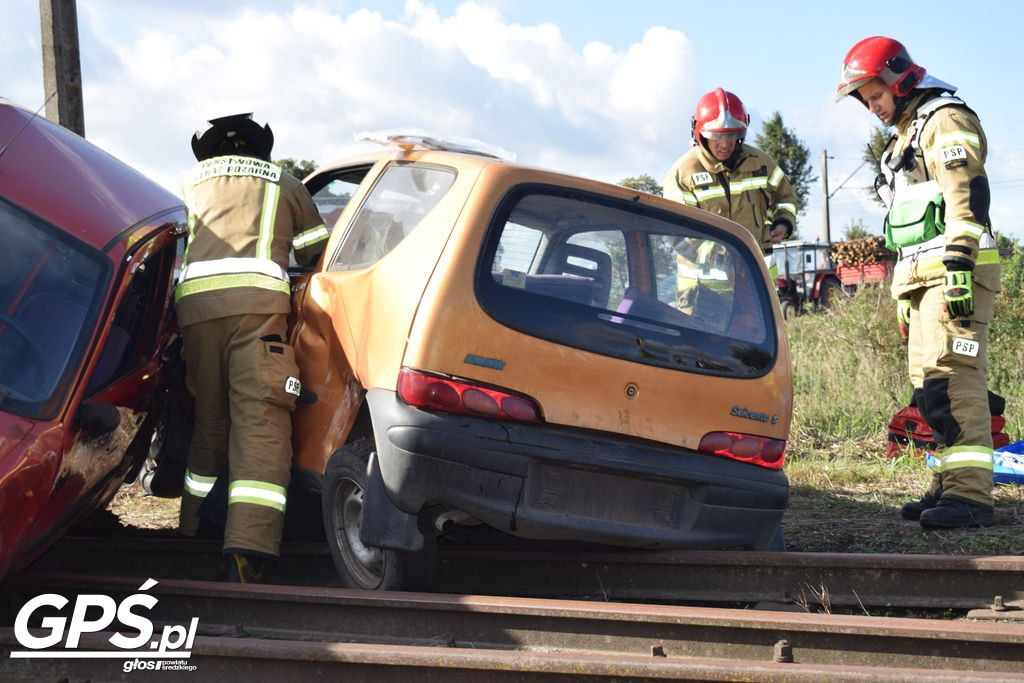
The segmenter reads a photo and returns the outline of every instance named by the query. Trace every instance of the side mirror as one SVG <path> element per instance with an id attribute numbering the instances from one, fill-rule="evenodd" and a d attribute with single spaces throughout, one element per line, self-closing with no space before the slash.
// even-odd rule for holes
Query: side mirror
<path id="1" fill-rule="evenodd" d="M 76 416 L 76 420 L 83 430 L 98 435 L 109 433 L 118 427 L 122 416 L 115 405 L 104 403 L 83 403 L 79 408 Z"/>

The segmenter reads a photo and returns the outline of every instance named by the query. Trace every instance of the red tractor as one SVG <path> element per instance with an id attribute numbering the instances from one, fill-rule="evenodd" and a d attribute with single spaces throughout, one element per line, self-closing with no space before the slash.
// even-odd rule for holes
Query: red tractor
<path id="1" fill-rule="evenodd" d="M 783 314 L 786 319 L 802 313 L 805 302 L 813 305 L 815 311 L 830 307 L 835 296 L 844 295 L 845 291 L 829 252 L 829 245 L 820 242 L 788 241 L 773 246 L 772 263 L 777 269 L 776 286 Z"/>

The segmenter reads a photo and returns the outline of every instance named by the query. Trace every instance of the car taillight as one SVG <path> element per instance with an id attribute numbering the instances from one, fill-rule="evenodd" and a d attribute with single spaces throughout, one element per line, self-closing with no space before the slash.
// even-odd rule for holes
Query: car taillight
<path id="1" fill-rule="evenodd" d="M 402 368 L 398 379 L 398 394 L 403 401 L 413 407 L 498 420 L 509 420 L 527 422 L 542 422 L 540 406 L 532 398 L 497 387 L 437 376 L 408 368 Z"/>
<path id="2" fill-rule="evenodd" d="M 722 456 L 772 469 L 781 469 L 785 459 L 785 441 L 764 437 L 731 432 L 712 432 L 705 435 L 701 440 L 698 447 L 699 451 Z"/>

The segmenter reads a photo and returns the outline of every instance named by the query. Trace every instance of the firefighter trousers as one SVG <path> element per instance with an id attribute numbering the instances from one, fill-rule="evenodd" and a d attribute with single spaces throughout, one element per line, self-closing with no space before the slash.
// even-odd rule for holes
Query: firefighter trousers
<path id="1" fill-rule="evenodd" d="M 195 419 L 193 436 L 189 451 L 179 524 L 181 534 L 195 536 L 199 525 L 199 509 L 218 476 L 227 471 L 227 512 L 223 550 L 276 557 L 279 553 L 291 466 L 291 414 L 299 392 L 298 373 L 293 350 L 286 342 L 287 318 L 286 314 L 247 314 L 203 321 L 183 328 L 183 350 L 186 366 L 186 383 L 195 398 Z"/>
<path id="2" fill-rule="evenodd" d="M 994 307 L 994 292 L 974 282 L 974 316 L 965 320 L 951 320 L 946 310 L 942 282 L 912 291 L 910 333 L 908 344 L 908 366 L 910 378 L 923 405 L 918 406 L 935 435 L 937 443 L 930 494 L 937 496 L 945 495 L 988 506 L 993 506 L 993 448 L 987 386 L 987 358 L 988 330 Z"/>

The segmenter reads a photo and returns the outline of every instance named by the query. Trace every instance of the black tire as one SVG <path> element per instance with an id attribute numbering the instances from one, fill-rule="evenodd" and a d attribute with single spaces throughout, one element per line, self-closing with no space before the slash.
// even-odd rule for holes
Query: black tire
<path id="1" fill-rule="evenodd" d="M 188 448 L 190 443 L 193 424 L 193 407 L 191 397 L 183 387 L 174 387 L 166 392 L 158 407 L 160 414 L 153 432 L 147 457 L 138 476 L 138 480 L 148 494 L 158 497 L 174 498 L 180 496 L 183 488 Z"/>
<path id="2" fill-rule="evenodd" d="M 790 299 L 783 299 L 780 303 L 783 319 L 788 320 L 794 318 L 798 315 L 799 310 L 796 305 L 795 302 Z"/>
<path id="3" fill-rule="evenodd" d="M 820 285 L 818 300 L 818 308 L 823 310 L 831 308 L 834 303 L 836 297 L 846 296 L 846 293 L 839 281 L 832 278 L 825 278 Z"/>
<path id="4" fill-rule="evenodd" d="M 362 500 L 367 478 L 367 464 L 375 446 L 370 439 L 360 438 L 335 452 L 328 463 L 324 477 L 322 498 L 324 525 L 329 547 L 343 587 L 368 590 L 402 590 L 407 591 L 430 590 L 437 567 L 436 538 L 432 535 L 426 535 L 423 549 L 415 553 L 367 546 L 358 538 L 362 517 Z"/>

